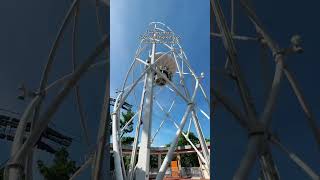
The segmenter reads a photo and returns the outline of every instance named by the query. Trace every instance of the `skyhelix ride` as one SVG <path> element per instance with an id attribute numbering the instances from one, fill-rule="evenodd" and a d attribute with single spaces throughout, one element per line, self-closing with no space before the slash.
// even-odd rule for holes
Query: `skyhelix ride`
<path id="1" fill-rule="evenodd" d="M 203 110 L 199 108 L 196 102 L 196 96 L 202 96 L 207 107 L 209 107 L 209 99 L 205 92 L 202 84 L 203 74 L 198 75 L 191 67 L 185 52 L 179 41 L 179 36 L 172 31 L 169 27 L 160 22 L 152 22 L 143 36 L 141 37 L 140 44 L 133 59 L 133 61 L 127 73 L 121 90 L 118 95 L 112 114 L 112 134 L 113 152 L 115 164 L 115 174 L 116 180 L 149 179 L 150 163 L 150 150 L 154 140 L 157 135 L 162 133 L 161 129 L 166 120 L 171 121 L 172 127 L 177 129 L 173 137 L 165 137 L 172 141 L 165 158 L 162 163 L 156 178 L 158 180 L 162 180 L 169 164 L 172 160 L 179 136 L 183 136 L 190 144 L 193 147 L 204 166 L 208 174 L 210 174 L 210 152 L 205 140 L 198 116 L 198 113 L 203 113 L 206 117 L 210 119 L 208 115 Z M 134 139 L 129 169 L 126 169 L 124 165 L 121 139 L 120 134 L 126 127 L 130 123 L 136 119 L 135 128 Z M 120 108 L 124 101 L 130 96 L 135 97 L 137 106 L 136 114 L 127 123 L 123 128 L 120 128 Z M 201 146 L 201 152 L 190 140 L 187 136 L 193 123 Z M 152 123 L 155 123 L 154 118 L 155 108 L 159 108 L 165 116 L 161 122 L 157 124 L 158 128 L 152 132 Z M 172 115 L 177 113 L 178 106 L 183 107 L 184 114 L 179 117 Z M 189 119 L 189 124 L 187 129 L 187 133 L 183 132 L 185 126 Z M 164 104 L 169 105 L 166 108 Z M 139 96 L 140 102 L 137 101 Z"/>

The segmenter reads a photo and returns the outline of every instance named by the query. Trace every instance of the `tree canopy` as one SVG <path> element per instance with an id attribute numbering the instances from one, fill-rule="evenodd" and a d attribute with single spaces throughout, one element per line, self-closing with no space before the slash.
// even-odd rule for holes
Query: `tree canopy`
<path id="1" fill-rule="evenodd" d="M 181 159 L 181 166 L 184 167 L 198 167 L 199 165 L 198 157 L 196 153 L 189 153 L 185 154 L 182 154 L 180 155 Z M 196 135 L 192 132 L 189 132 L 188 136 L 191 142 L 196 145 L 197 144 L 199 144 L 199 140 Z M 178 139 L 178 141 L 177 146 L 181 146 L 190 145 L 188 141 L 186 140 L 184 136 L 181 135 Z M 167 144 L 164 146 L 169 147 L 170 147 L 170 144 Z M 185 133 L 187 133 L 186 131 Z"/>
<path id="2" fill-rule="evenodd" d="M 127 110 L 125 114 L 124 112 L 120 113 L 122 114 L 122 118 L 120 120 L 120 127 L 123 128 L 129 121 L 134 115 L 134 114 L 130 109 L 128 112 Z M 133 131 L 133 122 L 132 120 L 124 130 L 121 135 L 121 137 L 125 134 L 129 133 Z"/>
<path id="3" fill-rule="evenodd" d="M 0 180 L 3 180 L 4 179 L 3 174 L 4 176 L 4 168 L 1 168 L 0 171 Z"/>
<path id="4" fill-rule="evenodd" d="M 124 136 L 127 134 L 132 132 L 133 130 L 133 121 L 131 121 L 123 131 L 121 135 L 121 143 L 124 145 L 132 145 L 134 138 L 129 136 Z M 134 115 L 135 114 L 133 111 L 129 110 L 125 112 L 121 112 L 122 117 L 120 119 L 120 128 L 123 128 L 130 120 Z M 124 163 L 126 167 L 127 169 L 130 163 L 130 157 L 126 156 L 124 156 Z M 112 171 L 114 168 L 114 161 L 113 157 L 114 156 L 110 157 L 110 161 L 111 169 Z M 111 124 L 112 126 L 112 121 Z"/>
<path id="5" fill-rule="evenodd" d="M 60 149 L 60 150 L 56 152 L 54 157 L 53 164 L 49 166 L 44 164 L 42 160 L 38 160 L 37 163 L 39 170 L 43 177 L 47 180 L 68 180 L 70 177 L 77 169 L 75 161 L 71 160 L 69 156 L 69 154 L 65 147 Z"/>

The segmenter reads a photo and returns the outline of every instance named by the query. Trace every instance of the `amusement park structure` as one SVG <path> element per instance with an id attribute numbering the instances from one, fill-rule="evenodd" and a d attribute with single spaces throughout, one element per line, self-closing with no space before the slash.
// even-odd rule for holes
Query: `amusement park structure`
<path id="1" fill-rule="evenodd" d="M 204 166 L 209 177 L 210 175 L 210 152 L 205 140 L 198 116 L 198 112 L 204 113 L 210 120 L 208 115 L 203 110 L 199 108 L 196 102 L 196 94 L 201 95 L 207 107 L 209 107 L 209 100 L 207 95 L 204 90 L 203 83 L 204 74 L 197 75 L 191 66 L 184 50 L 180 44 L 178 35 L 167 26 L 160 22 L 151 22 L 147 30 L 142 37 L 138 48 L 126 76 L 121 90 L 118 95 L 112 114 L 112 134 L 113 154 L 115 166 L 115 176 L 117 180 L 135 180 L 149 179 L 150 165 L 150 156 L 151 146 L 156 136 L 162 133 L 161 130 L 165 121 L 170 120 L 173 124 L 171 125 L 177 129 L 174 137 L 165 137 L 172 140 L 165 157 L 157 173 L 156 178 L 158 180 L 164 179 L 167 168 L 173 158 L 179 137 L 182 136 L 189 142 Z M 128 169 L 124 166 L 123 157 L 124 157 L 120 134 L 126 126 L 136 118 L 134 139 L 132 147 L 130 164 Z M 138 106 L 136 113 L 124 127 L 120 129 L 120 108 L 125 100 L 130 96 L 135 96 L 136 92 L 141 92 L 140 102 L 136 102 Z M 158 108 L 165 114 L 165 118 L 159 123 L 156 131 L 152 133 L 152 128 L 154 108 Z M 182 103 L 185 110 L 179 123 L 171 115 L 176 112 L 176 102 L 178 97 L 181 102 L 180 107 Z M 192 124 L 194 125 L 201 148 L 201 152 L 190 140 L 188 136 Z M 171 105 L 167 110 L 160 101 L 160 98 Z M 166 89 L 169 93 L 173 94 L 173 99 L 165 98 L 169 96 L 163 94 Z M 188 127 L 187 133 L 183 132 L 188 119 L 190 119 Z M 139 74 L 135 78 L 134 74 Z"/>
<path id="2" fill-rule="evenodd" d="M 295 94 L 302 109 L 306 116 L 307 121 L 313 134 L 317 144 L 320 145 L 320 131 L 314 116 L 299 87 L 292 73 L 286 65 L 284 60 L 287 55 L 304 52 L 301 46 L 301 39 L 299 35 L 294 35 L 291 39 L 291 46 L 287 48 L 280 48 L 279 46 L 266 30 L 254 10 L 249 0 L 231 0 L 231 21 L 225 18 L 220 0 L 211 0 L 211 38 L 213 43 L 219 43 L 218 38 L 222 40 L 226 55 L 226 61 L 224 67 L 218 70 L 223 70 L 223 74 L 217 71 L 213 71 L 214 78 L 221 75 L 226 75 L 230 81 L 234 82 L 237 88 L 237 94 L 241 101 L 241 107 L 236 103 L 234 97 L 229 97 L 223 92 L 219 90 L 219 84 L 214 84 L 212 92 L 213 100 L 213 104 L 219 104 L 232 115 L 248 134 L 248 144 L 247 149 L 233 177 L 234 180 L 244 180 L 248 179 L 257 159 L 262 173 L 260 178 L 266 180 L 275 180 L 280 179 L 280 173 L 273 158 L 271 151 L 272 146 L 277 147 L 311 179 L 316 180 L 320 179 L 319 175 L 305 162 L 281 143 L 271 127 L 276 101 L 278 99 L 279 91 L 282 79 L 286 78 Z M 239 58 L 235 41 L 251 41 L 255 42 L 266 50 L 269 48 L 274 59 L 275 67 L 273 78 L 263 110 L 261 114 L 257 114 L 257 107 L 254 103 L 252 95 L 247 83 L 248 81 L 243 74 L 238 58 Z M 256 37 L 241 36 L 235 32 L 235 3 L 240 4 L 244 13 L 250 20 L 256 32 Z M 213 59 L 213 61 L 221 61 L 221 59 Z M 263 55 L 264 60 L 266 55 Z"/>
<path id="3" fill-rule="evenodd" d="M 51 127 L 48 127 L 43 133 L 36 146 L 37 148 L 48 152 L 53 154 L 57 152 L 57 150 L 56 145 L 64 147 L 68 147 L 70 146 L 72 142 L 72 138 L 67 136 Z M 7 112 L 9 111 L 4 111 L 0 116 L 0 139 L 6 140 L 9 141 L 13 141 L 16 128 L 17 128 L 20 120 L 16 118 L 17 114 L 9 113 Z M 30 122 L 26 124 L 26 129 L 25 131 L 29 133 L 31 128 L 31 124 Z M 24 137 L 25 141 L 26 137 Z"/>

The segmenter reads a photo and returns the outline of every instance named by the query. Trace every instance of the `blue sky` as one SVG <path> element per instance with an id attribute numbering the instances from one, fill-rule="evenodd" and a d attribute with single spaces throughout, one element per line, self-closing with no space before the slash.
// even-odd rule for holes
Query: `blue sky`
<path id="1" fill-rule="evenodd" d="M 115 90 L 121 88 L 126 74 L 132 61 L 140 41 L 139 36 L 143 34 L 147 29 L 150 22 L 159 21 L 164 23 L 172 29 L 177 34 L 181 37 L 180 42 L 187 56 L 192 67 L 198 76 L 202 72 L 206 73 L 203 82 L 204 88 L 209 97 L 210 73 L 210 69 L 209 65 L 210 61 L 209 20 L 209 1 L 203 1 L 199 2 L 178 0 L 153 1 L 140 0 L 136 1 L 112 0 L 111 3 L 111 38 L 110 42 L 111 46 L 110 53 L 110 88 L 111 96 L 116 97 Z M 154 141 L 154 146 L 161 146 L 165 144 L 170 143 L 171 139 L 175 133 L 176 129 L 168 119 Z M 181 100 L 177 102 L 172 111 L 174 119 L 179 123 L 186 107 Z M 153 132 L 157 129 L 163 117 L 160 109 L 154 104 Z M 198 114 L 205 135 L 208 139 L 210 135 L 210 122 L 201 113 Z M 171 101 L 173 97 L 172 93 L 164 90 L 159 95 L 158 101 L 162 100 L 160 103 L 165 103 L 164 108 L 168 110 L 171 104 L 163 102 L 163 97 L 168 97 Z M 201 108 L 209 115 L 209 108 L 200 94 L 197 96 L 198 106 Z M 128 102 L 135 105 L 135 102 L 129 98 Z M 140 93 L 137 93 L 137 96 L 140 102 Z M 192 80 L 186 77 L 186 80 Z"/>

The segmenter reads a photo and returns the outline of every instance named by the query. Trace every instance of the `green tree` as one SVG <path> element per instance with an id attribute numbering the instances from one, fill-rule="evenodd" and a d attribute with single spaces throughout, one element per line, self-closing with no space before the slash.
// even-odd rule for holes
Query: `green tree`
<path id="1" fill-rule="evenodd" d="M 153 168 L 157 168 L 158 164 L 158 156 L 156 155 L 150 155 L 150 167 Z"/>
<path id="2" fill-rule="evenodd" d="M 129 121 L 134 115 L 134 113 L 130 110 L 125 113 L 123 112 L 120 114 L 122 114 L 122 118 L 120 120 L 120 127 L 123 128 Z M 125 134 L 129 133 L 133 131 L 133 121 L 131 121 L 128 125 L 123 131 L 121 135 L 121 137 Z"/>
<path id="3" fill-rule="evenodd" d="M 177 146 L 181 146 L 190 145 L 188 141 L 187 141 L 183 135 L 181 135 L 178 139 L 178 141 Z M 192 143 L 196 145 L 197 144 L 199 144 L 199 139 L 197 138 L 193 132 L 189 132 L 188 137 Z M 166 144 L 165 147 L 170 147 L 171 144 Z M 183 132 L 186 134 L 187 134 L 187 132 Z"/>
<path id="4" fill-rule="evenodd" d="M 193 132 L 189 132 L 188 137 L 192 143 L 196 145 L 197 144 L 199 144 L 199 140 L 195 135 Z M 189 144 L 189 143 L 185 138 L 185 137 L 181 135 L 178 140 L 178 141 L 177 145 L 180 146 L 190 145 Z M 185 133 L 187 133 L 186 131 Z"/>
<path id="5" fill-rule="evenodd" d="M 125 134 L 130 133 L 133 131 L 133 121 L 131 121 L 128 125 L 123 131 L 121 135 L 121 141 L 123 145 L 132 145 L 134 138 L 129 136 L 124 136 Z M 123 128 L 129 121 L 134 115 L 134 114 L 131 110 L 124 113 L 122 111 L 122 118 L 120 120 L 120 127 Z M 128 156 L 124 156 L 124 163 L 127 170 L 129 167 L 130 161 L 130 157 Z"/>
<path id="6" fill-rule="evenodd" d="M 123 145 L 132 145 L 132 144 L 134 140 L 134 138 L 132 137 L 124 136 L 126 137 L 122 137 L 121 141 Z"/>
<path id="7" fill-rule="evenodd" d="M 123 131 L 121 135 L 121 143 L 124 145 L 132 145 L 134 138 L 129 136 L 123 136 L 125 135 L 132 132 L 133 130 L 133 121 L 131 121 L 128 125 Z M 121 112 L 122 117 L 120 119 L 120 128 L 123 128 L 129 121 L 134 115 L 135 114 L 133 111 L 129 110 L 124 113 L 125 112 Z M 130 163 L 130 158 L 129 156 L 125 156 L 123 157 L 125 166 L 127 169 Z M 113 155 L 110 159 L 111 163 L 110 161 L 111 170 L 115 169 L 114 168 L 114 162 Z M 113 122 L 110 122 L 111 124 L 110 124 L 112 128 L 112 123 Z"/>
<path id="8" fill-rule="evenodd" d="M 187 154 L 182 154 L 180 155 L 181 159 L 181 166 L 184 167 L 198 167 L 199 165 L 198 157 L 196 153 L 185 153 Z M 191 142 L 195 145 L 199 144 L 199 140 L 193 132 L 190 132 L 188 135 L 189 138 Z M 186 140 L 184 136 L 181 135 L 178 139 L 178 141 L 177 146 L 181 146 L 190 145 L 188 141 Z M 169 147 L 170 147 L 170 144 L 167 144 L 164 146 Z M 187 133 L 186 131 L 185 133 Z"/>
<path id="9" fill-rule="evenodd" d="M 120 119 L 120 128 L 123 128 L 127 123 L 134 115 L 134 112 L 132 110 L 128 110 L 128 111 L 125 112 L 127 113 L 121 112 L 122 117 Z M 124 130 L 121 135 L 122 138 L 123 136 L 124 135 L 133 131 L 133 121 L 131 121 Z M 110 127 L 112 127 L 112 119 L 110 116 Z M 111 130 L 111 134 L 112 136 L 112 132 Z"/>
<path id="10" fill-rule="evenodd" d="M 133 122 L 132 120 L 124 130 L 121 135 L 121 143 L 125 145 L 132 145 L 134 138 L 129 136 L 124 136 L 124 135 L 133 131 Z M 134 113 L 130 110 L 126 112 L 127 113 L 122 112 L 122 118 L 120 120 L 120 128 L 123 128 L 127 123 L 134 115 Z M 112 120 L 110 123 L 110 127 L 112 127 Z"/>
<path id="11" fill-rule="evenodd" d="M 0 171 L 0 180 L 3 180 L 4 179 L 3 175 L 4 177 L 4 168 L 1 168 Z"/>
<path id="12" fill-rule="evenodd" d="M 70 159 L 68 151 L 67 152 L 66 148 L 61 148 L 60 150 L 55 153 L 55 158 L 54 156 L 53 164 L 50 166 L 45 165 L 42 160 L 38 160 L 37 163 L 39 170 L 43 177 L 47 180 L 68 180 L 70 177 L 77 169 L 75 161 L 74 161 Z"/>

